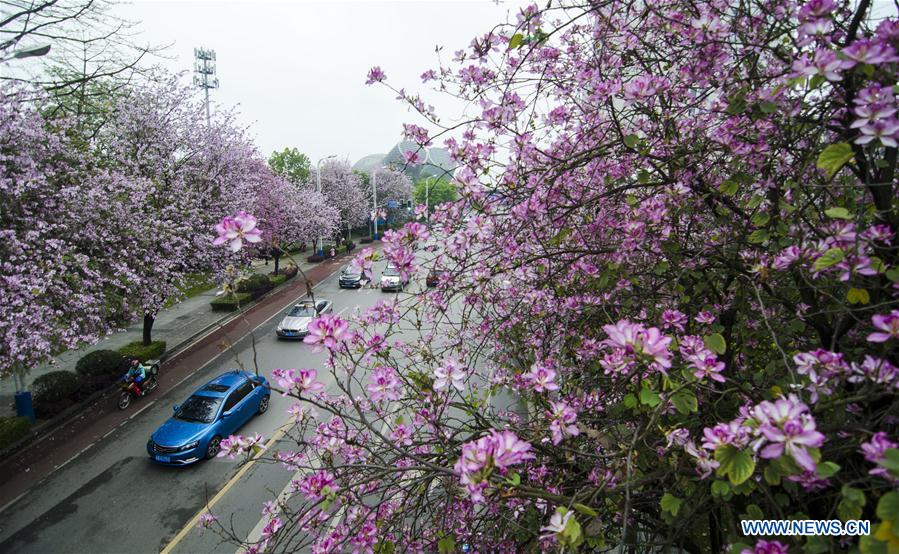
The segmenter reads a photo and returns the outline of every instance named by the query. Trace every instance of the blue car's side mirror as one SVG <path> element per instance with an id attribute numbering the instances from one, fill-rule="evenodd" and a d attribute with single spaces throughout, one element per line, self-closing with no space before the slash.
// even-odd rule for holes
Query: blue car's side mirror
<path id="1" fill-rule="evenodd" d="M 174 405 L 173 408 L 173 412 L 177 413 L 179 411 L 180 405 Z"/>
<path id="2" fill-rule="evenodd" d="M 221 418 L 223 419 L 231 416 L 232 414 L 232 412 L 230 411 L 226 411 L 222 413 Z"/>

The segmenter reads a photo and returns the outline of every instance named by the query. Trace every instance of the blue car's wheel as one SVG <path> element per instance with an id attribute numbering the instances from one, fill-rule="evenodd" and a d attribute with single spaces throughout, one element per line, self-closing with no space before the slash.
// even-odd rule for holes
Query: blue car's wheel
<path id="1" fill-rule="evenodd" d="M 208 444 L 206 452 L 206 459 L 210 459 L 216 457 L 220 449 L 221 437 L 215 435 Z"/>
<path id="2" fill-rule="evenodd" d="M 261 415 L 266 412 L 269 406 L 270 396 L 266 394 L 260 401 L 258 411 L 257 413 Z"/>

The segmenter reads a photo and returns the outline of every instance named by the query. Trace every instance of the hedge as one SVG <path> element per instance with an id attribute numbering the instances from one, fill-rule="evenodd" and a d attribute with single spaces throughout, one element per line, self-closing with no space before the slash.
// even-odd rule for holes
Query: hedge
<path id="1" fill-rule="evenodd" d="M 47 373 L 38 377 L 33 381 L 32 386 L 35 404 L 39 404 L 43 402 L 51 403 L 61 401 L 70 398 L 78 391 L 80 384 L 79 375 L 69 371 L 60 370 Z"/>
<path id="2" fill-rule="evenodd" d="M 292 264 L 288 264 L 288 265 L 281 267 L 277 275 L 283 275 L 287 279 L 292 278 L 298 274 L 298 269 L 296 265 Z M 273 278 L 275 275 L 270 273 L 269 276 Z"/>
<path id="3" fill-rule="evenodd" d="M 27 417 L 0 417 L 0 450 L 7 448 L 28 434 L 31 426 Z"/>
<path id="4" fill-rule="evenodd" d="M 279 286 L 284 283 L 288 279 L 287 275 L 279 274 L 271 277 L 271 281 L 275 286 Z"/>
<path id="5" fill-rule="evenodd" d="M 363 237 L 360 239 L 360 243 L 365 244 L 372 243 L 373 241 L 374 240 L 370 237 Z"/>
<path id="6" fill-rule="evenodd" d="M 248 304 L 252 301 L 252 297 L 251 293 L 241 292 L 231 294 L 217 298 L 209 303 L 212 307 L 213 311 L 236 311 L 240 306 L 244 306 Z"/>
<path id="7" fill-rule="evenodd" d="M 267 274 L 254 274 L 237 282 L 237 292 L 253 292 L 271 287 L 271 281 Z"/>
<path id="8" fill-rule="evenodd" d="M 325 259 L 324 256 L 320 256 L 316 254 L 317 255 L 309 256 L 306 260 L 310 263 L 317 263 L 322 261 Z"/>
<path id="9" fill-rule="evenodd" d="M 121 352 L 109 350 L 97 350 L 87 354 L 78 360 L 76 364 L 76 372 L 82 376 L 95 376 L 108 375 L 116 373 L 123 369 L 125 358 Z"/>
<path id="10" fill-rule="evenodd" d="M 128 344 L 117 351 L 128 359 L 138 359 L 142 363 L 149 359 L 159 358 L 166 350 L 166 341 L 153 341 L 149 346 L 144 346 L 142 341 L 136 341 Z"/>

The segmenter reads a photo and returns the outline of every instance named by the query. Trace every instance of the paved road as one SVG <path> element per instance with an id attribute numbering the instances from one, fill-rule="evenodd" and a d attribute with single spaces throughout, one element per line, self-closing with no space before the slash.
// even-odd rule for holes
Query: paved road
<path id="1" fill-rule="evenodd" d="M 215 459 L 186 468 L 159 467 L 150 462 L 145 451 L 146 442 L 151 432 L 171 415 L 171 406 L 180 402 L 205 381 L 241 363 L 251 368 L 253 357 L 250 338 L 246 337 L 235 344 L 233 349 L 217 356 L 177 387 L 143 405 L 139 402 L 133 405 L 134 416 L 119 426 L 0 513 L 0 552 L 62 553 L 67 552 L 157 552 L 164 548 L 191 519 L 239 470 L 235 463 L 226 459 Z M 274 498 L 291 476 L 279 467 L 261 463 L 252 465 L 227 491 L 231 501 L 223 505 L 233 510 L 232 520 L 237 531 L 245 537 L 258 522 L 262 502 Z M 322 354 L 314 354 L 301 342 L 278 342 L 273 334 L 280 317 L 275 316 L 259 326 L 255 333 L 258 364 L 261 372 L 270 378 L 273 367 L 321 367 Z M 316 296 L 333 299 L 335 314 L 371 306 L 386 296 L 376 290 L 341 290 L 337 288 L 336 274 L 316 286 Z M 287 419 L 285 411 L 290 401 L 275 394 L 268 412 L 251 420 L 239 433 L 252 435 L 255 431 L 269 438 Z M 218 544 L 213 535 L 199 536 L 191 532 L 177 544 L 176 551 L 234 552 L 234 546 Z"/>

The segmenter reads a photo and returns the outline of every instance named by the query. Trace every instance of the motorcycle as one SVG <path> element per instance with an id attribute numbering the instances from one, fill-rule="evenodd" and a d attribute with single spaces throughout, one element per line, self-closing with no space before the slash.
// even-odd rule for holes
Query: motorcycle
<path id="1" fill-rule="evenodd" d="M 120 382 L 121 393 L 117 404 L 119 409 L 123 410 L 127 409 L 131 402 L 132 398 L 136 399 L 150 393 L 158 387 L 158 381 L 157 377 L 160 365 L 158 360 L 147 360 L 145 366 L 147 366 L 146 377 L 140 385 L 140 393 L 137 392 L 138 389 L 134 380 L 124 376 Z"/>

